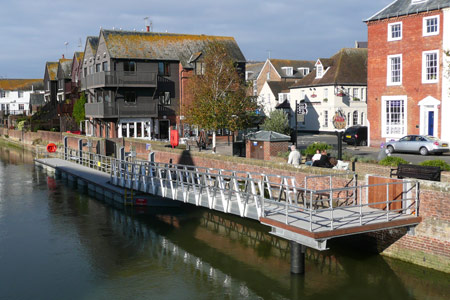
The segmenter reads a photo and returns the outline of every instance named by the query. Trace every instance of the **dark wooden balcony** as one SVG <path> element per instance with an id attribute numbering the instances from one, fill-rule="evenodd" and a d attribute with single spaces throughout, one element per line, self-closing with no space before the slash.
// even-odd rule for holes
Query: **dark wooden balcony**
<path id="1" fill-rule="evenodd" d="M 122 100 L 118 100 L 117 102 L 87 103 L 85 105 L 85 113 L 86 117 L 103 118 L 145 117 L 156 117 L 158 114 L 156 101 L 147 101 L 132 103 L 126 103 Z"/>
<path id="2" fill-rule="evenodd" d="M 157 72 L 141 72 L 137 71 L 133 72 L 121 71 L 109 71 L 107 72 L 99 72 L 92 74 L 87 75 L 85 78 L 81 78 L 81 89 L 83 90 L 95 88 L 110 87 L 157 87 Z"/>

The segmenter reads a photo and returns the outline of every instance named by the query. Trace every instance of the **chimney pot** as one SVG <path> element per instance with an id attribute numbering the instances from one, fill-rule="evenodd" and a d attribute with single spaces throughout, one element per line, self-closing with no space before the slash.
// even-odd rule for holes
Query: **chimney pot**
<path id="1" fill-rule="evenodd" d="M 62 56 L 63 60 L 65 58 L 63 53 Z"/>

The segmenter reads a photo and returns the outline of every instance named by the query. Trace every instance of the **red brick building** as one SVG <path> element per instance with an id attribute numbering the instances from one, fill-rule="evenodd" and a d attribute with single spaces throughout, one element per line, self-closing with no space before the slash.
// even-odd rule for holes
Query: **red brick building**
<path id="1" fill-rule="evenodd" d="M 369 139 L 372 146 L 376 146 L 388 140 L 400 138 L 408 134 L 419 134 L 432 135 L 450 141 L 450 118 L 445 117 L 450 115 L 449 77 L 444 75 L 448 73 L 449 63 L 445 51 L 450 49 L 450 0 L 397 0 L 392 3 L 365 21 L 368 27 L 368 119 L 370 127 Z"/>

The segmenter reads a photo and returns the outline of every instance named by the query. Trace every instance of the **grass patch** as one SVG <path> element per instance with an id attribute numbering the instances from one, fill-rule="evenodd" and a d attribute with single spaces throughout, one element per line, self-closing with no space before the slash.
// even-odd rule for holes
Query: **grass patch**
<path id="1" fill-rule="evenodd" d="M 381 160 L 378 164 L 385 166 L 389 166 L 396 167 L 400 164 L 409 164 L 409 162 L 399 157 L 387 156 L 387 157 Z"/>
<path id="2" fill-rule="evenodd" d="M 427 166 L 440 167 L 441 169 L 441 171 L 450 171 L 450 165 L 446 162 L 442 160 L 427 160 L 420 163 L 418 164 L 422 166 Z"/>

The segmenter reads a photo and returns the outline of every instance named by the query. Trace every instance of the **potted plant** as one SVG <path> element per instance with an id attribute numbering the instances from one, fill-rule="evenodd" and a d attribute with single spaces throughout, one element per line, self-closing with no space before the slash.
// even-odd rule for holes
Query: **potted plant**
<path id="1" fill-rule="evenodd" d="M 323 101 L 323 102 L 327 102 L 328 100 L 328 98 L 324 98 Z"/>
<path id="2" fill-rule="evenodd" d="M 353 101 L 360 101 L 360 98 L 356 97 L 353 97 Z"/>

